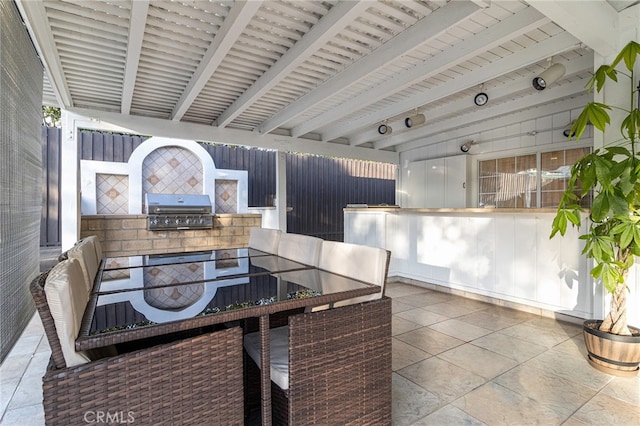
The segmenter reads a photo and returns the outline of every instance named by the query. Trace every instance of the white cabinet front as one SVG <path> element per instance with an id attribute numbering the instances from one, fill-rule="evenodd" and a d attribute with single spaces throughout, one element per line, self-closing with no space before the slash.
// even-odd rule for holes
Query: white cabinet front
<path id="1" fill-rule="evenodd" d="M 407 180 L 404 186 L 407 194 L 407 207 L 416 208 L 466 208 L 467 193 L 466 189 L 467 167 L 467 156 L 454 156 L 452 157 L 442 158 L 413 162 L 408 165 L 407 174 Z"/>

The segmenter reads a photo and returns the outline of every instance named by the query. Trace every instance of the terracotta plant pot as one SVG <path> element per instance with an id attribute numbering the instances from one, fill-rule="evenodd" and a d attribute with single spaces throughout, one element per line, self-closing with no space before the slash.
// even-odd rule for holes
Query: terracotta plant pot
<path id="1" fill-rule="evenodd" d="M 640 329 L 633 327 L 629 327 L 632 333 L 630 337 L 603 332 L 597 329 L 603 321 L 599 320 L 586 320 L 583 324 L 583 334 L 588 352 L 588 359 L 590 364 L 595 368 L 605 373 L 617 376 L 628 377 L 637 375 L 639 369 L 640 359 Z"/>

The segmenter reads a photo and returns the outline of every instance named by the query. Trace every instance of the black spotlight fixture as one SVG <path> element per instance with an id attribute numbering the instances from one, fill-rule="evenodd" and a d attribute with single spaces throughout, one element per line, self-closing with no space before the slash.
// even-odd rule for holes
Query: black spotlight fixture
<path id="1" fill-rule="evenodd" d="M 483 92 L 479 92 L 474 98 L 474 102 L 476 106 L 483 106 L 487 103 L 489 99 L 487 94 Z"/>
<path id="2" fill-rule="evenodd" d="M 418 114 L 416 110 L 416 114 L 413 115 L 405 118 L 404 123 L 407 128 L 409 128 L 420 125 L 425 123 L 426 119 L 425 115 L 423 114 Z"/>
<path id="3" fill-rule="evenodd" d="M 540 91 L 544 89 L 558 80 L 564 76 L 566 69 L 563 64 L 551 64 L 552 59 L 550 57 L 549 62 L 550 64 L 547 69 L 533 79 L 532 84 L 535 89 Z"/>
<path id="4" fill-rule="evenodd" d="M 387 135 L 392 133 L 392 128 L 385 123 L 378 126 L 378 133 L 381 135 Z"/>
<path id="5" fill-rule="evenodd" d="M 460 146 L 460 150 L 464 153 L 468 153 L 471 148 L 471 146 L 477 144 L 472 140 L 470 141 L 465 143 Z"/>
<path id="6" fill-rule="evenodd" d="M 484 84 L 480 84 L 480 93 L 477 94 L 474 98 L 474 102 L 476 106 L 483 106 L 487 103 L 489 99 L 488 95 L 484 92 L 483 87 L 484 89 Z"/>

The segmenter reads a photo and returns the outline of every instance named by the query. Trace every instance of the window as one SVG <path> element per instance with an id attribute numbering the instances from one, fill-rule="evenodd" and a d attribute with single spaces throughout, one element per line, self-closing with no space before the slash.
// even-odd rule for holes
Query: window
<path id="1" fill-rule="evenodd" d="M 589 152 L 589 148 L 576 148 L 578 149 L 563 150 L 481 161 L 479 163 L 479 207 L 514 208 L 533 208 L 537 207 L 548 208 L 557 207 L 561 196 L 567 185 L 571 167 L 580 158 Z"/>
<path id="2" fill-rule="evenodd" d="M 562 194 L 566 189 L 569 177 L 571 167 L 583 156 L 590 152 L 590 148 L 580 148 L 576 149 L 556 151 L 541 153 L 541 177 L 541 198 L 540 207 L 545 208 L 554 208 L 558 206 Z M 589 205 L 582 207 L 590 207 L 590 202 Z"/>

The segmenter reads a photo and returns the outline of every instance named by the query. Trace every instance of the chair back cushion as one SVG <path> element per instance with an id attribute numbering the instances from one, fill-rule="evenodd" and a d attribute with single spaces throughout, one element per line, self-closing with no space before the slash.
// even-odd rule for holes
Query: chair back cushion
<path id="1" fill-rule="evenodd" d="M 357 279 L 365 282 L 377 285 L 381 287 L 380 292 L 370 295 L 347 300 L 335 303 L 334 306 L 342 306 L 381 298 L 384 294 L 384 287 L 388 268 L 389 256 L 389 252 L 385 249 L 361 245 L 331 241 L 324 241 L 321 250 L 319 264 L 319 268 L 334 273 Z"/>
<path id="2" fill-rule="evenodd" d="M 67 368 L 73 366 L 89 362 L 89 358 L 84 352 L 75 352 L 75 341 L 79 332 L 83 314 L 88 302 L 88 294 L 82 290 L 81 284 L 84 277 L 79 262 L 75 259 L 69 259 L 56 264 L 48 275 L 45 283 L 44 291 Z"/>
<path id="3" fill-rule="evenodd" d="M 280 239 L 277 252 L 278 256 L 290 259 L 291 260 L 316 267 L 318 266 L 320 251 L 323 241 L 322 239 L 310 236 L 290 233 L 282 233 Z"/>
<path id="4" fill-rule="evenodd" d="M 97 262 L 98 266 L 99 266 L 103 256 L 102 249 L 100 241 L 97 236 L 93 235 L 92 236 L 88 236 L 82 239 L 93 245 L 96 255 Z"/>
<path id="5" fill-rule="evenodd" d="M 98 270 L 99 261 L 96 256 L 94 245 L 91 240 L 84 239 L 75 244 L 67 253 L 69 259 L 74 259 L 78 260 L 84 279 L 84 280 L 80 282 L 83 286 L 88 294 L 90 294 L 93 288 L 94 280 Z"/>
<path id="6" fill-rule="evenodd" d="M 258 250 L 272 254 L 277 254 L 281 231 L 276 229 L 260 228 L 251 228 L 249 239 L 249 247 Z"/>

